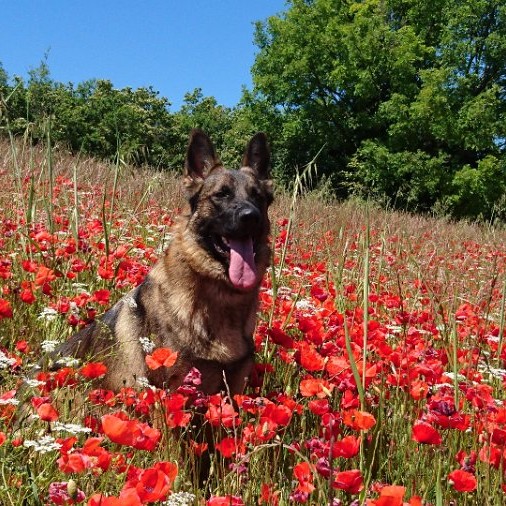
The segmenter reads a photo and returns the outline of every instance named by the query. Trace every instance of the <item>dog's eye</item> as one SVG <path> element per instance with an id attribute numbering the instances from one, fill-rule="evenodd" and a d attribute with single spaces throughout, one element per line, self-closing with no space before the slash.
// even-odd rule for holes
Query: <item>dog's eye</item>
<path id="1" fill-rule="evenodd" d="M 250 196 L 253 201 L 258 203 L 259 202 L 262 200 L 262 196 L 260 192 L 254 187 L 250 190 Z"/>
<path id="2" fill-rule="evenodd" d="M 227 198 L 231 196 L 232 194 L 232 190 L 228 186 L 224 186 L 220 188 L 220 189 L 215 195 L 216 198 L 221 199 Z"/>

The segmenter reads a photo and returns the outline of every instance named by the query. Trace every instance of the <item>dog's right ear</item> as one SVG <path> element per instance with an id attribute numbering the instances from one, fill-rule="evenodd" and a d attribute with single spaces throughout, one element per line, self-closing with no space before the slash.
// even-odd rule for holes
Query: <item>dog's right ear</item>
<path id="1" fill-rule="evenodd" d="M 184 174 L 185 178 L 197 183 L 203 181 L 212 168 L 220 163 L 218 159 L 213 145 L 209 137 L 201 129 L 193 129 L 191 132 L 185 162 Z"/>

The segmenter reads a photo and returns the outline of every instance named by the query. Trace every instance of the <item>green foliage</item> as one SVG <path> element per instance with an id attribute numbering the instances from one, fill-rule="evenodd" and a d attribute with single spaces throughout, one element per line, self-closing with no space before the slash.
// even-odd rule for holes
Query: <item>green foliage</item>
<path id="1" fill-rule="evenodd" d="M 490 217 L 501 196 L 504 166 L 506 127 L 506 106 L 504 90 L 506 79 L 506 7 L 503 3 L 480 0 L 425 2 L 421 0 L 312 1 L 292 0 L 286 12 L 257 25 L 256 38 L 259 52 L 252 70 L 257 96 L 282 112 L 283 122 L 277 134 L 288 149 L 281 164 L 294 166 L 310 159 L 324 146 L 318 161 L 320 174 L 329 176 L 341 196 L 354 192 L 381 198 L 411 211 L 445 209 L 457 216 Z M 477 200 L 464 204 L 471 196 Z"/>
<path id="2" fill-rule="evenodd" d="M 315 155 L 318 175 L 341 198 L 357 193 L 407 210 L 449 213 L 456 217 L 489 219 L 501 215 L 505 175 L 506 127 L 506 6 L 502 1 L 409 0 L 288 0 L 285 12 L 256 24 L 255 39 L 258 51 L 252 70 L 254 90 L 245 90 L 238 106 L 230 108 L 219 105 L 214 97 L 205 97 L 199 88 L 187 94 L 180 111 L 170 112 L 170 102 L 151 88 L 116 89 L 110 81 L 93 80 L 75 85 L 53 82 L 46 61 L 30 73 L 27 83 L 17 76 L 11 79 L 0 65 L 1 131 L 29 137 L 35 143 L 48 137 L 72 151 L 143 165 L 180 169 L 190 128 L 199 127 L 210 132 L 226 165 L 238 165 L 242 147 L 253 131 L 264 130 L 271 140 L 275 174 L 280 181 L 288 183 Z"/>

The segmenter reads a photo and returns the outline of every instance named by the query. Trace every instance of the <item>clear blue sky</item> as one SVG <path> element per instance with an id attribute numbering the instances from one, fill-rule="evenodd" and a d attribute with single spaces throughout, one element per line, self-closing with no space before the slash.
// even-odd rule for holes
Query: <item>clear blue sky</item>
<path id="1" fill-rule="evenodd" d="M 129 86 L 133 88 L 150 85 L 173 103 L 172 110 L 178 110 L 185 93 L 200 87 L 205 95 L 213 95 L 221 105 L 232 106 L 238 102 L 243 84 L 251 88 L 250 70 L 257 47 L 253 44 L 254 22 L 284 11 L 285 0 L 86 0 L 5 0 L 0 3 L 0 61 L 9 76 L 18 75 L 26 78 L 28 70 L 38 67 L 47 52 L 51 77 L 56 81 L 75 84 L 91 78 L 110 79 L 117 88 Z"/>

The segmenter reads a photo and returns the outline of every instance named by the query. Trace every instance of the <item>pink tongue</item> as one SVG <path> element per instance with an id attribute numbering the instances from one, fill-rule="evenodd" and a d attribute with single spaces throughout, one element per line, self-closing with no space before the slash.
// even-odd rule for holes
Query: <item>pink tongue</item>
<path id="1" fill-rule="evenodd" d="M 233 285 L 237 288 L 245 290 L 251 289 L 256 285 L 257 281 L 256 266 L 254 261 L 253 242 L 251 238 L 243 240 L 229 239 L 230 255 L 229 277 Z"/>

